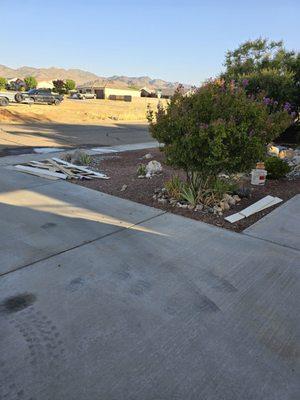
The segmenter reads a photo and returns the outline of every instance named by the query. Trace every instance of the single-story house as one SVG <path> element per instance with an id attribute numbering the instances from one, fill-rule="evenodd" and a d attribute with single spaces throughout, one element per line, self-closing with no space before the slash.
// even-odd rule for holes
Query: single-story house
<path id="1" fill-rule="evenodd" d="M 141 97 L 157 97 L 155 90 L 156 89 L 150 89 L 146 87 L 142 87 L 144 88 L 140 89 Z"/>
<path id="2" fill-rule="evenodd" d="M 98 86 L 92 86 L 94 85 L 88 86 L 82 85 L 77 88 L 80 93 L 92 93 L 96 94 L 96 98 L 99 99 L 114 99 L 117 97 L 139 97 L 141 96 L 140 92 L 141 91 L 137 89 L 125 88 L 127 87 L 121 88 L 119 88 L 107 85 L 102 87 Z"/>
<path id="3" fill-rule="evenodd" d="M 53 82 L 51 81 L 39 81 L 37 85 L 37 88 L 40 89 L 53 89 L 54 87 Z"/>

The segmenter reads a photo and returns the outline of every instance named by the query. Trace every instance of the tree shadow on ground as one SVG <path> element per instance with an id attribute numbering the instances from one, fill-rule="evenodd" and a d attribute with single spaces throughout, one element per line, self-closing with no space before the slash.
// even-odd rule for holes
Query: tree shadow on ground
<path id="1" fill-rule="evenodd" d="M 5 149 L 23 147 L 23 148 L 44 147 L 67 147 L 71 148 L 78 147 L 84 147 L 107 146 L 148 142 L 152 140 L 146 124 L 134 123 L 116 123 L 97 125 L 62 124 L 44 123 L 28 123 L 26 124 L 6 124 L 0 125 L 0 148 Z"/>

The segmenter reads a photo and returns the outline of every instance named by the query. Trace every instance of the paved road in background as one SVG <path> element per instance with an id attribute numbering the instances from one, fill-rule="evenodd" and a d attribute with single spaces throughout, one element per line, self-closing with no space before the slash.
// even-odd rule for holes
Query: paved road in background
<path id="1" fill-rule="evenodd" d="M 0 398 L 8 400 L 22 399 L 51 400 L 73 399 L 134 400 L 295 400 L 299 398 L 299 272 L 300 251 L 286 246 L 242 234 L 232 232 L 66 182 L 55 182 L 13 171 L 7 167 L 0 167 Z M 293 212 L 289 213 L 285 204 L 284 218 L 293 218 Z M 293 200 L 292 210 L 300 210 Z"/>
<path id="2" fill-rule="evenodd" d="M 145 123 L 121 122 L 119 123 L 104 123 L 101 125 L 81 125 L 44 123 L 8 124 L 0 124 L 0 155 L 16 154 L 25 148 L 44 147 L 62 147 L 60 148 L 72 147 L 112 146 L 124 144 L 141 143 L 152 141 L 148 131 L 148 127 Z"/>

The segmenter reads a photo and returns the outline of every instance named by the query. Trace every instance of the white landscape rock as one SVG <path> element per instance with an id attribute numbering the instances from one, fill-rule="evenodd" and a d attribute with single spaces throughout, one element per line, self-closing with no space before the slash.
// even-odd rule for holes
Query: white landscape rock
<path id="1" fill-rule="evenodd" d="M 292 149 L 285 149 L 280 151 L 278 156 L 280 157 L 278 158 L 284 159 L 288 159 L 288 160 L 292 159 L 295 155 L 295 151 Z"/>
<path id="2" fill-rule="evenodd" d="M 292 161 L 294 165 L 299 165 L 300 163 L 300 155 L 297 155 L 293 157 Z"/>
<path id="3" fill-rule="evenodd" d="M 234 195 L 233 198 L 234 199 L 236 203 L 241 201 L 241 199 L 238 195 Z"/>
<path id="4" fill-rule="evenodd" d="M 272 156 L 277 156 L 278 158 L 280 150 L 278 147 L 274 146 L 269 146 L 268 149 L 268 154 Z"/>
<path id="5" fill-rule="evenodd" d="M 146 176 L 147 178 L 151 178 L 152 176 L 161 172 L 162 172 L 162 168 L 161 163 L 155 160 L 153 160 L 149 162 L 148 163 L 146 166 Z"/>
<path id="6" fill-rule="evenodd" d="M 230 194 L 225 194 L 223 200 L 229 204 L 229 206 L 234 206 L 236 203 L 236 201 L 233 196 L 229 195 Z"/>
<path id="7" fill-rule="evenodd" d="M 227 201 L 223 200 L 219 203 L 219 207 L 220 207 L 222 211 L 227 211 L 231 208 L 230 207 Z"/>

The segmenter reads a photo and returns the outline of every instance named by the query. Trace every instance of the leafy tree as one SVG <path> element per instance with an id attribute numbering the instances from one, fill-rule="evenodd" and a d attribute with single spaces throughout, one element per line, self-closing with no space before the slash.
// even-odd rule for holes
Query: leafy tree
<path id="1" fill-rule="evenodd" d="M 287 101 L 291 103 L 296 107 L 300 107 L 300 54 L 293 51 L 289 51 L 285 49 L 282 41 L 276 42 L 260 38 L 253 41 L 247 41 L 234 50 L 227 52 L 225 62 L 226 70 L 222 77 L 228 80 L 233 79 L 241 82 L 247 80 L 249 84 L 246 90 L 250 93 L 256 93 L 259 91 L 264 91 L 266 95 L 282 103 Z"/>
<path id="2" fill-rule="evenodd" d="M 37 81 L 35 77 L 33 76 L 29 76 L 24 79 L 24 80 L 26 87 L 27 90 L 36 88 L 37 86 Z"/>
<path id="3" fill-rule="evenodd" d="M 268 41 L 267 39 L 260 38 L 253 41 L 247 41 L 242 44 L 236 49 L 232 51 L 228 51 L 226 54 L 226 58 L 225 65 L 227 69 L 226 71 L 226 75 L 233 79 L 241 75 L 268 68 L 275 68 L 282 71 L 286 68 L 286 64 L 285 59 L 290 56 L 285 51 L 283 47 L 283 42 Z"/>
<path id="4" fill-rule="evenodd" d="M 2 77 L 0 77 L 0 90 L 2 90 L 6 88 L 7 83 L 8 83 L 6 78 Z"/>
<path id="5" fill-rule="evenodd" d="M 54 88 L 55 92 L 56 92 L 60 94 L 64 94 L 66 92 L 65 88 L 65 84 L 63 80 L 55 80 L 53 81 L 52 81 Z"/>
<path id="6" fill-rule="evenodd" d="M 227 84 L 221 80 L 208 82 L 201 87 L 193 94 L 189 96 L 185 96 L 178 90 L 165 108 L 160 104 L 156 113 L 149 109 L 148 114 L 152 136 L 165 146 L 161 149 L 166 155 L 166 159 L 169 164 L 175 167 L 185 169 L 189 181 L 195 171 L 203 177 L 214 176 L 221 172 L 234 172 L 247 171 L 259 160 L 265 159 L 266 145 L 291 124 L 292 119 L 288 111 L 277 105 L 269 104 L 261 97 L 249 96 L 243 87 L 236 87 L 233 83 Z"/>
<path id="7" fill-rule="evenodd" d="M 66 93 L 69 93 L 69 91 L 74 90 L 76 88 L 76 84 L 74 80 L 68 79 L 67 79 L 65 83 L 65 87 Z"/>

